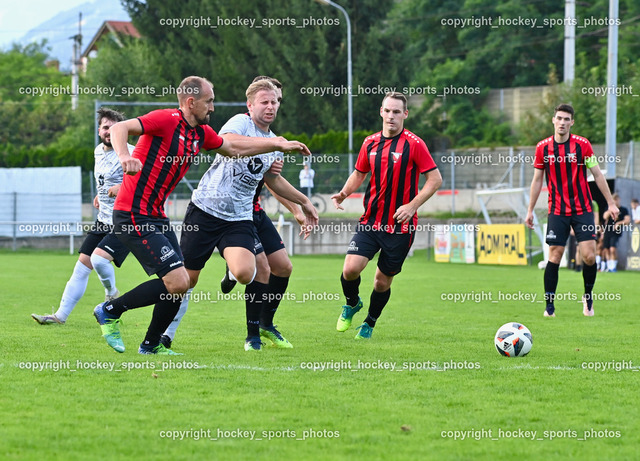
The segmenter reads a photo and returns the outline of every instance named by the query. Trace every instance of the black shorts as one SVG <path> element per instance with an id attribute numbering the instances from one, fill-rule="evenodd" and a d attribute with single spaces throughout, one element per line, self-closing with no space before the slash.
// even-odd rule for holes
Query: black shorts
<path id="1" fill-rule="evenodd" d="M 128 255 L 129 251 L 117 238 L 112 232 L 113 226 L 97 221 L 96 221 L 88 232 L 86 237 L 81 246 L 78 252 L 85 255 L 90 256 L 96 248 L 100 248 L 112 256 L 117 267 L 120 267 Z"/>
<path id="2" fill-rule="evenodd" d="M 585 213 L 580 215 L 563 216 L 550 214 L 548 217 L 548 223 L 547 228 L 546 243 L 551 246 L 565 246 L 570 232 L 570 228 L 573 228 L 577 242 L 593 240 L 597 240 L 596 229 L 593 213 Z"/>
<path id="3" fill-rule="evenodd" d="M 171 228 L 169 218 L 156 218 L 124 211 L 114 210 L 113 217 L 115 235 L 134 255 L 141 264 L 143 268 L 148 275 L 156 274 L 162 277 L 176 268 L 184 266 L 182 254 L 175 233 Z"/>
<path id="4" fill-rule="evenodd" d="M 259 240 L 261 243 L 260 248 L 256 248 L 256 255 L 264 251 L 267 256 L 285 248 L 283 241 L 273 223 L 264 210 L 254 211 L 253 216 L 253 220 Z"/>
<path id="5" fill-rule="evenodd" d="M 617 248 L 617 245 L 621 235 L 614 232 L 611 232 L 605 231 L 603 238 L 603 248 L 607 249 L 612 248 Z"/>
<path id="6" fill-rule="evenodd" d="M 382 273 L 388 276 L 394 276 L 401 272 L 402 266 L 413 243 L 414 239 L 414 233 L 393 234 L 378 230 L 372 230 L 366 226 L 358 224 L 356 231 L 350 242 L 347 253 L 367 257 L 370 261 L 380 249 L 381 251 L 378 261 L 378 267 Z"/>
<path id="7" fill-rule="evenodd" d="M 180 243 L 185 259 L 185 267 L 190 270 L 201 270 L 212 254 L 216 246 L 223 256 L 226 247 L 243 247 L 256 254 L 256 247 L 260 244 L 253 221 L 248 220 L 238 221 L 227 221 L 213 216 L 205 212 L 190 202 L 186 211 Z"/>

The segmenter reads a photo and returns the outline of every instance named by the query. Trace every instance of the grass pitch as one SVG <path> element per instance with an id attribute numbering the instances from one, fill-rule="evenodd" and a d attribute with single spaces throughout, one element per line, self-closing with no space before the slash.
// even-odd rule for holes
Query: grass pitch
<path id="1" fill-rule="evenodd" d="M 542 272 L 535 268 L 437 264 L 418 251 L 392 285 L 392 296 L 369 342 L 354 341 L 354 328 L 339 334 L 334 327 L 343 302 L 339 280 L 343 256 L 296 256 L 288 295 L 275 318 L 279 328 L 295 347 L 291 350 L 266 349 L 258 355 L 244 352 L 245 322 L 242 301 L 222 298 L 217 289 L 225 264 L 216 254 L 204 269 L 192 303 L 174 341 L 174 349 L 186 355 L 173 358 L 155 358 L 136 354 L 152 313 L 147 307 L 123 315 L 126 352 L 118 355 L 105 344 L 91 310 L 103 297 L 103 290 L 93 273 L 85 296 L 64 326 L 38 326 L 29 314 L 49 312 L 57 304 L 77 256 L 50 252 L 1 252 L 0 257 L 1 289 L 0 358 L 0 459 L 68 460 L 113 459 L 428 459 L 493 459 L 511 452 L 519 459 L 635 459 L 640 443 L 638 349 L 638 273 L 598 274 L 594 318 L 584 318 L 580 302 L 581 274 L 561 269 L 558 293 L 568 299 L 557 302 L 557 319 L 543 319 Z M 500 325 L 510 321 L 522 322 L 533 332 L 533 351 L 525 358 L 502 358 L 493 347 L 493 336 Z M 116 274 L 121 293 L 148 279 L 132 256 Z M 367 307 L 375 266 L 371 263 L 362 276 L 361 293 Z M 364 321 L 363 311 L 354 318 L 354 327 Z"/>

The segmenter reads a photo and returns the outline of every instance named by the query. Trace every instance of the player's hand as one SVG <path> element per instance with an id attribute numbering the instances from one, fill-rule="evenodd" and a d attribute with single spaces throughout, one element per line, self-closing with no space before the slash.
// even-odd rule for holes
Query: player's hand
<path id="1" fill-rule="evenodd" d="M 301 227 L 301 231 L 299 235 L 304 235 L 303 240 L 306 240 L 309 236 L 314 228 L 318 225 L 319 220 L 318 216 L 317 211 L 310 201 L 306 201 L 308 202 L 302 205 L 301 206 L 305 218 L 304 223 Z"/>
<path id="2" fill-rule="evenodd" d="M 347 198 L 347 196 L 342 190 L 340 193 L 332 195 L 331 199 L 334 204 L 335 208 L 340 210 L 344 210 L 344 209 L 341 205 L 343 201 Z"/>
<path id="3" fill-rule="evenodd" d="M 525 219 L 525 223 L 530 229 L 534 229 L 533 217 L 533 213 L 530 211 L 529 210 Z"/>
<path id="4" fill-rule="evenodd" d="M 94 198 L 93 203 L 94 208 L 99 209 L 99 203 L 98 196 L 97 194 Z"/>
<path id="5" fill-rule="evenodd" d="M 124 174 L 133 175 L 137 174 L 142 168 L 142 164 L 140 160 L 136 158 L 131 157 L 129 154 L 125 156 L 121 156 L 120 159 Z"/>
<path id="6" fill-rule="evenodd" d="M 409 222 L 413 217 L 417 211 L 414 206 L 410 204 L 406 204 L 399 207 L 396 211 L 393 216 L 394 220 L 395 220 L 402 224 Z"/>
<path id="7" fill-rule="evenodd" d="M 116 197 L 120 189 L 121 185 L 119 183 L 118 185 L 112 186 L 112 187 L 108 189 L 108 196 L 111 197 Z"/>
<path id="8" fill-rule="evenodd" d="M 311 155 L 309 148 L 305 144 L 298 141 L 288 141 L 282 137 L 278 137 L 278 149 L 284 152 L 299 151 L 303 155 Z"/>
<path id="9" fill-rule="evenodd" d="M 617 206 L 614 204 L 610 204 L 606 213 L 608 213 L 613 221 L 615 222 L 616 221 L 619 214 L 619 210 Z"/>
<path id="10" fill-rule="evenodd" d="M 268 173 L 275 175 L 280 175 L 282 171 L 284 163 L 282 160 L 279 159 L 274 161 L 268 171 Z"/>
<path id="11" fill-rule="evenodd" d="M 298 223 L 301 226 L 305 225 L 305 221 L 306 219 L 304 214 L 298 207 L 295 212 L 293 214 L 294 218 Z"/>

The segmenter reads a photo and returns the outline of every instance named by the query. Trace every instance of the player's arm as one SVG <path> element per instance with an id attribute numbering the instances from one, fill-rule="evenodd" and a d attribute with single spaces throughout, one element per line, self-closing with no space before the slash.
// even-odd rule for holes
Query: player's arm
<path id="1" fill-rule="evenodd" d="M 341 204 L 344 200 L 359 188 L 364 181 L 368 173 L 364 173 L 357 170 L 353 170 L 355 171 L 350 175 L 345 184 L 340 192 L 331 196 L 331 200 L 333 201 L 334 205 L 337 209 L 344 210 Z"/>
<path id="2" fill-rule="evenodd" d="M 608 208 L 603 215 L 603 217 L 605 220 L 609 217 L 611 217 L 615 223 L 615 221 L 619 213 L 619 210 L 615 203 L 605 178 L 597 164 L 595 164 L 589 168 L 589 169 L 593 176 L 595 182 L 608 204 Z"/>
<path id="3" fill-rule="evenodd" d="M 311 153 L 306 145 L 298 141 L 288 141 L 282 137 L 263 138 L 261 137 L 248 137 L 233 133 L 226 133 L 221 135 L 224 141 L 222 145 L 216 150 L 221 154 L 228 157 L 243 157 L 276 151 L 289 152 L 298 151 L 303 155 L 310 155 Z"/>
<path id="4" fill-rule="evenodd" d="M 534 228 L 533 221 L 533 217 L 534 209 L 542 189 L 544 177 L 544 169 L 535 168 L 533 177 L 530 188 L 530 198 L 527 213 L 525 220 L 525 224 L 532 229 Z"/>
<path id="5" fill-rule="evenodd" d="M 305 225 L 305 216 L 300 207 L 295 203 L 283 197 L 278 194 L 267 185 L 265 184 L 267 188 L 276 200 L 282 204 L 288 211 L 292 213 L 297 222 L 302 226 Z"/>
<path id="6" fill-rule="evenodd" d="M 417 212 L 418 208 L 424 204 L 438 189 L 442 183 L 442 176 L 438 169 L 436 168 L 425 173 L 426 182 L 418 194 L 407 204 L 398 207 L 393 217 L 396 220 L 400 223 L 409 222 Z"/>
<path id="7" fill-rule="evenodd" d="M 305 218 L 302 226 L 302 230 L 305 240 L 310 234 L 312 229 L 318 225 L 318 216 L 317 211 L 308 198 L 296 189 L 284 178 L 280 175 L 267 172 L 264 177 L 267 187 L 281 197 L 291 201 L 296 204 L 300 205 Z"/>
<path id="8" fill-rule="evenodd" d="M 140 160 L 131 156 L 127 142 L 130 135 L 138 136 L 143 133 L 143 129 L 141 123 L 138 119 L 129 119 L 115 124 L 110 128 L 111 142 L 114 149 L 120 160 L 124 174 L 134 175 L 142 169 L 142 164 Z"/>

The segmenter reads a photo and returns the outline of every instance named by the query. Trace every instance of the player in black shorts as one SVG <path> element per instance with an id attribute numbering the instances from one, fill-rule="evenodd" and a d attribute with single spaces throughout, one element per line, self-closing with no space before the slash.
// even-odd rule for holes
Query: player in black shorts
<path id="1" fill-rule="evenodd" d="M 623 232 L 623 226 L 628 226 L 631 222 L 631 217 L 626 207 L 620 205 L 620 196 L 616 192 L 613 196 L 616 206 L 620 209 L 617 218 L 613 218 L 607 210 L 604 214 L 603 218 L 605 222 L 603 241 L 603 247 L 604 259 L 606 259 L 606 272 L 617 272 L 617 248 L 618 242 Z"/>
<path id="2" fill-rule="evenodd" d="M 400 273 L 404 261 L 412 245 L 417 221 L 417 211 L 436 191 L 442 183 L 442 177 L 423 140 L 403 127 L 408 114 L 405 96 L 400 93 L 386 93 L 379 112 L 383 122 L 383 130 L 368 137 L 363 143 L 353 172 L 340 192 L 331 197 L 336 207 L 343 210 L 341 203 L 361 185 L 370 171 L 371 176 L 364 199 L 365 212 L 360 219 L 356 232 L 348 247 L 341 278 L 342 288 L 347 301 L 337 322 L 337 331 L 346 331 L 351 325 L 353 317 L 364 305 L 359 295 L 360 274 L 378 251 L 380 252 L 368 314 L 354 339 L 370 339 L 377 320 L 390 297 L 390 289 L 394 276 Z M 418 192 L 419 177 L 423 173 L 427 181 Z"/>

